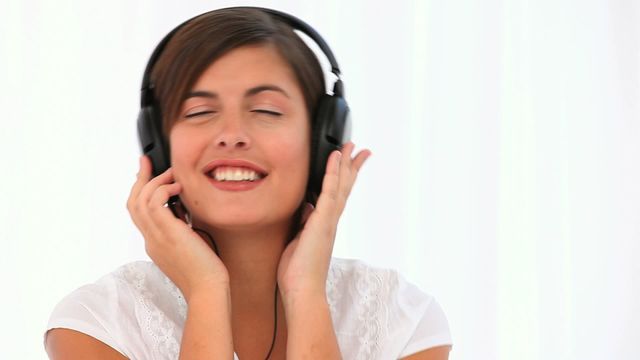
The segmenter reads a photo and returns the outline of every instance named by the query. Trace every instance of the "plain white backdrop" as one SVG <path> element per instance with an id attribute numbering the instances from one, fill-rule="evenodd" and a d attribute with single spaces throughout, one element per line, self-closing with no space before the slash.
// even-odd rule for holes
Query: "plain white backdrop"
<path id="1" fill-rule="evenodd" d="M 361 259 L 379 266 L 398 268 L 405 276 L 438 299 L 448 316 L 454 341 L 451 360 L 640 359 L 640 191 L 640 4 L 633 0 L 559 0 L 269 1 L 5 1 L 0 3 L 0 199 L 0 274 L 2 282 L 0 356 L 5 359 L 46 359 L 42 338 L 49 312 L 64 295 L 129 261 L 146 258 L 142 238 L 130 221 L 124 205 L 137 170 L 138 149 L 135 126 L 139 103 L 139 86 L 146 60 L 158 41 L 177 24 L 204 11 L 231 5 L 256 5 L 276 8 L 297 15 L 315 27 L 331 45 L 343 70 L 347 97 L 353 113 L 355 144 L 374 151 L 357 182 L 339 228 L 334 255 Z"/>

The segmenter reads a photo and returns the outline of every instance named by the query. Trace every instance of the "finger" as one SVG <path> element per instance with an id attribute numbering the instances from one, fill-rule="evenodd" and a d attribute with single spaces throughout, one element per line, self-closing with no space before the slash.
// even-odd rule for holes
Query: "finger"
<path id="1" fill-rule="evenodd" d="M 165 184 L 171 184 L 174 180 L 173 173 L 173 169 L 169 168 L 164 172 L 148 181 L 139 193 L 137 201 L 141 203 L 148 203 L 153 194 L 158 187 Z"/>
<path id="2" fill-rule="evenodd" d="M 352 168 L 356 170 L 358 173 L 360 169 L 364 163 L 371 155 L 372 154 L 370 150 L 366 149 L 362 150 L 353 158 L 352 163 Z"/>
<path id="3" fill-rule="evenodd" d="M 351 142 L 346 143 L 341 150 L 342 156 L 340 164 L 340 184 L 344 183 L 344 180 L 350 178 L 350 174 L 352 170 L 351 165 L 352 160 L 351 155 L 355 147 L 355 143 Z M 342 188 L 342 184 L 340 187 Z"/>
<path id="4" fill-rule="evenodd" d="M 153 210 L 164 207 L 167 202 L 171 196 L 178 195 L 181 190 L 181 183 L 173 183 L 171 184 L 166 184 L 158 186 L 153 193 L 150 198 L 148 204 L 149 209 Z"/>
<path id="5" fill-rule="evenodd" d="M 341 181 L 341 194 L 343 195 L 343 199 L 345 203 L 351 191 L 359 173 L 361 167 L 371 154 L 371 152 L 365 149 L 361 151 L 352 159 L 351 166 L 349 171 L 345 171 L 345 179 Z"/>
<path id="6" fill-rule="evenodd" d="M 353 151 L 355 147 L 355 145 L 352 141 L 345 143 L 340 150 L 341 153 L 346 156 L 350 156 Z"/>
<path id="7" fill-rule="evenodd" d="M 148 228 L 151 221 L 149 213 L 149 200 L 155 191 L 160 185 L 172 182 L 173 178 L 172 169 L 170 168 L 162 174 L 148 181 L 151 176 L 151 163 L 149 157 L 142 156 L 140 160 L 140 170 L 138 174 L 138 178 L 135 184 L 127 204 L 132 219 L 137 226 L 143 231 Z"/>
<path id="8" fill-rule="evenodd" d="M 143 154 L 140 158 L 140 167 L 139 172 L 137 175 L 140 180 L 144 182 L 148 182 L 152 175 L 152 165 L 151 161 L 149 157 Z"/>
<path id="9" fill-rule="evenodd" d="M 154 193 L 148 203 L 147 219 L 153 223 L 155 228 L 159 229 L 161 233 L 167 234 L 174 227 L 173 223 L 177 220 L 183 224 L 187 224 L 182 220 L 178 219 L 167 205 L 168 200 L 172 196 L 177 195 L 181 192 L 182 188 L 180 183 L 173 183 L 159 186 Z"/>
<path id="10" fill-rule="evenodd" d="M 340 164 L 340 170 L 341 176 L 345 171 L 349 171 L 351 166 L 351 155 L 355 147 L 355 145 L 353 142 L 349 142 L 344 145 L 340 151 L 342 155 L 341 161 Z"/>
<path id="11" fill-rule="evenodd" d="M 343 149 L 345 152 L 343 156 L 347 156 L 342 158 L 339 180 L 338 198 L 335 205 L 336 207 L 336 213 L 340 216 L 344 210 L 346 203 L 351 192 L 359 171 L 359 170 L 364 162 L 370 155 L 370 151 L 366 149 L 359 152 L 356 156 L 352 158 L 351 154 L 356 146 L 352 143 Z"/>
<path id="12" fill-rule="evenodd" d="M 139 159 L 139 169 L 136 175 L 136 180 L 133 185 L 131 189 L 127 203 L 128 208 L 131 210 L 131 207 L 137 198 L 140 192 L 144 186 L 148 181 L 151 171 L 150 167 L 151 167 L 149 159 L 145 155 L 141 155 Z"/>
<path id="13" fill-rule="evenodd" d="M 329 157 L 325 175 L 323 179 L 322 189 L 317 202 L 316 211 L 325 216 L 333 212 L 334 210 L 338 195 L 340 165 L 342 154 L 338 151 L 333 151 Z"/>

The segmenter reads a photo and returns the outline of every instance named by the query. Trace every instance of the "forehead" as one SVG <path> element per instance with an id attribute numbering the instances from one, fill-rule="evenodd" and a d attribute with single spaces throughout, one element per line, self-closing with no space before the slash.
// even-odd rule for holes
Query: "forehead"
<path id="1" fill-rule="evenodd" d="M 291 94 L 292 99 L 302 100 L 302 93 L 293 70 L 289 64 L 280 54 L 272 44 L 260 44 L 258 45 L 246 45 L 231 50 L 210 64 L 198 78 L 191 91 L 208 90 L 219 92 L 227 91 L 231 93 L 235 91 L 241 92 L 248 88 L 261 84 L 272 84 L 285 89 L 287 93 Z"/>

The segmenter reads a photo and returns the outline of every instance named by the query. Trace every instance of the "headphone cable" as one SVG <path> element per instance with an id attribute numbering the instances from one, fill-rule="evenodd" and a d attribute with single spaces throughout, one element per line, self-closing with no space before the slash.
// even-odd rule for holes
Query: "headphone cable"
<path id="1" fill-rule="evenodd" d="M 277 299 L 278 289 L 277 280 L 276 283 L 274 297 L 274 325 L 273 336 L 270 348 L 265 359 L 265 360 L 269 360 L 275 345 L 277 330 Z"/>

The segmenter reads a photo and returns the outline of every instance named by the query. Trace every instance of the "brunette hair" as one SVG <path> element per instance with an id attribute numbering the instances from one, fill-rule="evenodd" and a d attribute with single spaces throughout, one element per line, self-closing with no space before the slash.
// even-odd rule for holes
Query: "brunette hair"
<path id="1" fill-rule="evenodd" d="M 193 85 L 210 64 L 231 50 L 246 45 L 267 44 L 274 45 L 277 51 L 292 68 L 304 96 L 308 115 L 311 120 L 319 99 L 326 92 L 323 71 L 315 54 L 294 31 L 292 27 L 274 16 L 258 9 L 236 8 L 228 8 L 205 13 L 191 20 L 176 31 L 162 52 L 151 72 L 151 81 L 154 85 L 154 96 L 162 114 L 163 132 L 167 139 L 170 130 L 177 119 L 182 103 Z"/>

